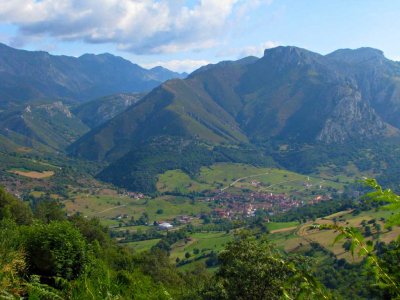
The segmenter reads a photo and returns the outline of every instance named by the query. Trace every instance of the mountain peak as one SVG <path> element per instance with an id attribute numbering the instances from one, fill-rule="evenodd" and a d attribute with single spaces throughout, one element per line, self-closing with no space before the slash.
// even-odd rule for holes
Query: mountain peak
<path id="1" fill-rule="evenodd" d="M 277 47 L 265 49 L 264 54 L 264 56 L 273 55 L 281 55 L 302 56 L 311 56 L 309 55 L 316 56 L 320 56 L 320 55 L 314 52 L 310 51 L 309 50 L 294 46 L 279 46 Z"/>
<path id="2" fill-rule="evenodd" d="M 161 66 L 156 66 L 150 69 L 152 71 L 163 71 L 167 70 L 167 69 Z"/>
<path id="3" fill-rule="evenodd" d="M 152 68 L 151 67 L 150 71 L 159 78 L 163 79 L 163 81 L 166 81 L 170 79 L 177 78 L 181 79 L 187 77 L 187 73 L 181 73 L 173 71 L 170 70 L 161 66 L 156 66 Z"/>
<path id="4" fill-rule="evenodd" d="M 86 61 L 101 62 L 99 63 L 109 62 L 113 62 L 111 61 L 117 62 L 121 62 L 130 64 L 134 64 L 132 62 L 123 58 L 119 56 L 116 56 L 112 54 L 108 53 L 104 53 L 100 54 L 84 54 L 79 57 L 80 60 Z"/>
<path id="5" fill-rule="evenodd" d="M 262 59 L 271 59 L 286 64 L 297 64 L 301 62 L 304 63 L 310 63 L 322 57 L 320 54 L 301 48 L 293 46 L 280 46 L 264 50 L 264 55 Z"/>
<path id="6" fill-rule="evenodd" d="M 378 49 L 373 48 L 369 47 L 361 47 L 363 48 L 353 49 L 340 49 L 333 52 L 325 56 L 337 60 L 345 61 L 349 63 L 359 63 L 372 60 L 381 60 L 386 59 L 384 55 L 384 52 Z"/>

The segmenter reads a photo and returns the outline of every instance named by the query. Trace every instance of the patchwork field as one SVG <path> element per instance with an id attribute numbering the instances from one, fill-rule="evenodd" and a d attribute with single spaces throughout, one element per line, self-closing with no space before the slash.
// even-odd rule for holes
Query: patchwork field
<path id="1" fill-rule="evenodd" d="M 300 196 L 308 195 L 311 193 L 320 193 L 332 190 L 342 190 L 344 184 L 352 182 L 352 179 L 343 177 L 341 180 L 329 177 L 325 178 L 317 176 L 307 176 L 285 170 L 270 168 L 258 168 L 250 165 L 227 163 L 219 163 L 209 167 L 205 167 L 201 168 L 200 173 L 196 178 L 192 178 L 181 170 L 174 170 L 168 171 L 160 175 L 158 180 L 157 187 L 160 192 L 178 192 L 182 194 L 187 194 L 193 192 L 203 192 L 221 190 L 232 193 L 242 193 L 243 190 L 252 191 L 278 193 L 289 193 Z"/>
<path id="2" fill-rule="evenodd" d="M 298 251 L 303 247 L 315 241 L 325 248 L 331 251 L 339 258 L 344 258 L 350 261 L 358 261 L 358 257 L 352 257 L 350 253 L 343 248 L 344 240 L 338 242 L 334 244 L 332 243 L 337 235 L 333 230 L 324 230 L 322 231 L 310 228 L 314 224 L 332 224 L 336 221 L 339 226 L 350 226 L 358 228 L 361 232 L 365 231 L 365 227 L 368 226 L 371 228 L 371 236 L 366 238 L 366 240 L 379 240 L 387 243 L 397 238 L 400 234 L 400 227 L 394 227 L 390 229 L 384 227 L 383 221 L 394 213 L 391 211 L 379 210 L 381 211 L 369 211 L 363 212 L 358 215 L 353 215 L 351 211 L 345 211 L 322 218 L 317 219 L 315 222 L 309 222 L 290 228 L 290 224 L 282 225 L 280 229 L 271 231 L 270 238 L 279 248 L 283 249 L 287 252 L 294 252 Z M 380 228 L 379 232 L 372 224 L 379 224 L 378 228 Z"/>
<path id="3" fill-rule="evenodd" d="M 139 199 L 106 187 L 69 190 L 68 200 L 63 201 L 66 211 L 70 214 L 79 213 L 84 216 L 100 218 L 101 222 L 117 232 L 122 231 L 131 233 L 144 232 L 154 227 L 145 225 L 135 226 L 125 226 L 131 220 L 138 220 L 145 212 L 148 216 L 148 223 L 167 221 L 171 222 L 179 216 L 195 217 L 190 221 L 194 226 L 200 225 L 203 221 L 197 217 L 202 214 L 209 214 L 213 209 L 212 203 L 192 199 L 189 194 L 195 192 L 217 191 L 221 190 L 234 194 L 241 194 L 255 191 L 269 193 L 285 193 L 301 199 L 311 199 L 317 195 L 343 190 L 345 184 L 353 182 L 350 177 L 343 176 L 339 178 L 333 177 L 324 170 L 319 174 L 312 176 L 308 176 L 280 169 L 266 168 L 259 168 L 244 164 L 221 163 L 201 168 L 200 173 L 194 178 L 179 170 L 168 171 L 158 177 L 157 187 L 162 195 L 155 198 L 146 197 Z M 334 245 L 332 244 L 336 234 L 331 231 L 323 231 L 309 230 L 312 222 L 303 223 L 295 222 L 274 222 L 265 224 L 270 232 L 269 237 L 278 247 L 288 252 L 294 252 L 301 251 L 312 242 L 317 242 L 334 253 L 338 257 L 352 261 L 350 254 L 344 250 L 342 241 Z M 197 261 L 206 261 L 204 257 L 213 252 L 217 253 L 223 249 L 229 241 L 233 239 L 233 233 L 219 232 L 203 232 L 191 234 L 188 241 L 180 241 L 172 245 L 171 256 L 172 261 L 188 260 L 192 263 L 181 266 L 188 269 Z M 374 219 L 381 228 L 379 239 L 386 242 L 391 241 L 400 234 L 400 228 L 396 227 L 390 231 L 383 226 L 383 220 L 388 218 L 392 212 L 386 211 L 372 211 L 364 212 L 354 216 L 350 210 L 315 220 L 319 223 L 337 223 L 344 226 L 353 226 L 363 229 L 368 222 Z M 6 170 L 23 177 L 35 179 L 42 179 L 58 176 L 58 167 L 31 161 L 35 168 L 23 169 L 17 165 Z M 138 252 L 149 250 L 161 240 L 157 238 L 143 241 L 131 242 L 125 244 Z M 42 196 L 44 192 L 32 191 L 31 195 L 38 197 Z M 371 239 L 378 239 L 378 234 L 373 227 Z M 166 195 L 161 193 L 171 193 L 182 196 Z M 52 198 L 57 199 L 56 195 L 51 194 Z"/>
<path id="4" fill-rule="evenodd" d="M 315 177 L 311 177 L 279 169 L 259 168 L 250 165 L 227 163 L 222 163 L 207 167 L 203 167 L 197 177 L 194 180 L 180 170 L 173 170 L 160 175 L 157 186 L 161 192 L 180 192 L 183 196 L 162 195 L 156 198 L 150 198 L 136 199 L 123 194 L 119 194 L 115 191 L 109 192 L 105 189 L 98 191 L 91 190 L 70 192 L 69 199 L 64 202 L 67 212 L 71 214 L 78 213 L 90 217 L 98 217 L 107 225 L 116 226 L 122 221 L 121 216 L 126 219 L 132 218 L 137 219 L 145 212 L 149 215 L 149 222 L 171 220 L 178 216 L 186 215 L 191 216 L 210 212 L 212 209 L 208 203 L 191 199 L 183 195 L 193 192 L 215 191 L 221 189 L 231 193 L 242 193 L 252 191 L 293 194 L 299 197 L 310 197 L 317 194 L 322 194 L 333 189 L 339 190 L 343 188 L 343 183 Z M 281 228 L 272 228 L 269 230 L 276 230 Z"/>
<path id="5" fill-rule="evenodd" d="M 132 217 L 137 220 L 145 211 L 148 214 L 150 223 L 157 221 L 164 221 L 171 220 L 178 216 L 185 215 L 194 215 L 211 212 L 211 208 L 205 202 L 194 202 L 188 198 L 184 197 L 168 196 L 164 196 L 152 199 L 148 198 L 140 199 L 135 199 L 127 196 L 119 195 L 101 195 L 79 194 L 74 196 L 70 200 L 64 201 L 65 207 L 68 213 L 73 214 L 78 212 L 85 216 L 99 218 L 108 225 L 118 225 L 121 219 L 117 218 L 124 215 L 124 219 L 129 219 Z"/>

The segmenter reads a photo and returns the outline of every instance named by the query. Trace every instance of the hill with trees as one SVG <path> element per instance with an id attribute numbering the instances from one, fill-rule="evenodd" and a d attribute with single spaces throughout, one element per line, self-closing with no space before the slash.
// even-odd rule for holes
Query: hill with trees
<path id="1" fill-rule="evenodd" d="M 145 96 L 142 100 L 111 120 L 87 133 L 68 148 L 70 154 L 81 158 L 109 163 L 106 180 L 118 184 L 116 178 L 132 178 L 131 160 L 134 149 L 152 144 L 152 140 L 165 136 L 174 139 L 195 140 L 211 149 L 216 146 L 227 146 L 240 149 L 248 147 L 256 148 L 267 156 L 272 156 L 279 164 L 303 172 L 310 172 L 303 164 L 315 164 L 310 168 L 314 170 L 328 159 L 338 159 L 336 145 L 341 145 L 347 157 L 354 156 L 356 149 L 363 151 L 369 149 L 378 140 L 386 140 L 388 144 L 397 145 L 400 125 L 398 119 L 400 86 L 397 79 L 400 75 L 399 63 L 389 60 L 378 50 L 367 48 L 352 50 L 340 50 L 325 56 L 295 47 L 279 47 L 266 50 L 262 58 L 249 57 L 238 61 L 229 61 L 203 67 L 189 75 L 187 79 L 169 80 Z M 118 171 L 113 178 L 111 169 Z M 140 191 L 140 186 L 129 186 Z M 162 142 L 158 147 L 163 152 Z M 345 164 L 354 159 L 349 157 Z"/>

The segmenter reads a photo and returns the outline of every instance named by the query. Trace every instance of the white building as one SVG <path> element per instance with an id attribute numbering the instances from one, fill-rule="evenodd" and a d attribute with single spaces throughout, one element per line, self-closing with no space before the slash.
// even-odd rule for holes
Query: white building
<path id="1" fill-rule="evenodd" d="M 160 229 L 165 230 L 167 230 L 173 228 L 173 225 L 169 223 L 165 222 L 161 223 L 158 225 Z"/>

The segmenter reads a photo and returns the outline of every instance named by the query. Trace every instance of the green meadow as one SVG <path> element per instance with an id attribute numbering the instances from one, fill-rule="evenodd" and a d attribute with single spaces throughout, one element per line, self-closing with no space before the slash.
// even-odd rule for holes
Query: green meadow
<path id="1" fill-rule="evenodd" d="M 201 192 L 214 191 L 219 189 L 223 189 L 228 192 L 237 193 L 241 193 L 244 191 L 252 191 L 278 193 L 291 193 L 303 196 L 318 192 L 322 193 L 331 190 L 339 190 L 343 189 L 344 184 L 352 182 L 351 178 L 333 178 L 329 176 L 325 177 L 321 177 L 317 175 L 309 176 L 285 170 L 273 168 L 260 168 L 245 164 L 227 163 L 220 163 L 207 167 L 202 167 L 199 174 L 196 177 L 192 178 L 187 174 L 180 170 L 171 170 L 159 175 L 157 185 L 158 190 L 162 193 L 171 192 L 177 192 L 183 194 L 188 194 L 192 192 Z"/>

